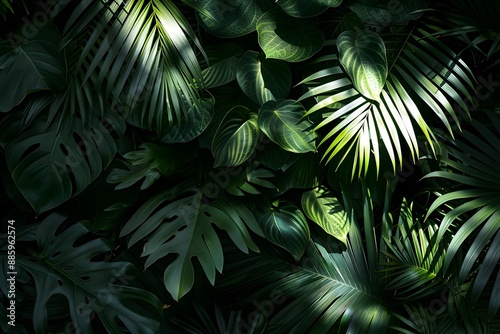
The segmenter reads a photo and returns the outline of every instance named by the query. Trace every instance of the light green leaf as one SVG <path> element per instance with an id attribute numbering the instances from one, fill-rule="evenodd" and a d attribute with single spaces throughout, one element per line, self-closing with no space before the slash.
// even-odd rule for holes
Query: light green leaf
<path id="1" fill-rule="evenodd" d="M 258 120 L 260 129 L 274 142 L 286 150 L 295 153 L 304 153 L 316 150 L 315 142 L 316 134 L 311 128 L 313 124 L 310 121 L 301 119 L 305 114 L 305 110 L 301 104 L 293 100 L 280 100 L 276 101 L 268 101 L 260 108 Z"/>
<path id="2" fill-rule="evenodd" d="M 304 193 L 302 197 L 302 208 L 307 216 L 309 218 L 323 228 L 323 230 L 341 241 L 347 246 L 347 236 L 349 229 L 349 223 L 347 215 L 343 207 L 331 191 L 324 186 L 320 186 L 320 187 Z"/>
<path id="3" fill-rule="evenodd" d="M 378 101 L 381 92 L 385 84 L 388 73 L 388 68 L 386 54 L 386 49 L 383 40 L 375 33 L 368 31 L 362 31 L 360 30 L 356 32 L 352 31 L 345 31 L 337 38 L 337 46 L 339 50 L 339 59 L 344 68 L 351 78 L 356 89 L 367 98 Z"/>
<path id="4" fill-rule="evenodd" d="M 270 11 L 261 16 L 257 23 L 258 41 L 264 52 L 267 58 L 280 59 L 291 62 L 299 62 L 307 59 L 323 48 L 324 36 L 320 30 L 316 28 L 316 23 L 314 20 L 293 18 L 280 11 Z"/>
<path id="5" fill-rule="evenodd" d="M 258 119 L 257 114 L 248 112 L 244 107 L 236 107 L 227 114 L 214 137 L 211 148 L 215 159 L 215 167 L 222 166 L 234 166 L 239 165 L 246 161 L 253 153 L 260 139 L 260 130 L 258 126 Z"/>
<path id="6" fill-rule="evenodd" d="M 121 237 L 135 230 L 128 243 L 130 247 L 145 237 L 149 236 L 143 250 L 142 256 L 148 256 L 145 266 L 148 267 L 158 260 L 170 254 L 178 254 L 177 258 L 166 267 L 164 274 L 164 284 L 174 299 L 178 300 L 192 288 L 194 281 L 194 268 L 191 259 L 196 257 L 210 282 L 214 284 L 217 271 L 222 272 L 224 258 L 220 240 L 212 224 L 225 231 L 240 250 L 247 253 L 249 249 L 258 251 L 257 247 L 253 242 L 245 224 L 254 229 L 257 224 L 253 215 L 246 207 L 242 206 L 233 209 L 231 205 L 220 199 L 205 205 L 202 192 L 171 202 L 167 205 L 160 207 L 165 201 L 172 199 L 171 191 L 162 193 L 145 203 L 125 225 L 121 233 Z"/>
<path id="7" fill-rule="evenodd" d="M 198 21 L 206 29 L 208 33 L 221 37 L 235 37 L 247 34 L 254 31 L 256 23 L 260 16 L 269 8 L 269 4 L 264 0 L 191 0 L 186 2 L 191 6 L 196 9 Z"/>
<path id="8" fill-rule="evenodd" d="M 202 70 L 203 78 L 203 84 L 205 88 L 215 88 L 226 84 L 236 79 L 236 73 L 237 67 L 240 57 L 243 52 L 242 48 L 236 44 L 225 44 L 218 46 L 210 46 L 205 47 L 208 60 L 208 66 Z"/>
<path id="9" fill-rule="evenodd" d="M 23 131 L 23 126 L 20 114 L 13 114 L 0 124 L 2 136 L 0 134 L 0 142 L 5 150 L 8 168 L 18 189 L 38 214 L 56 207 L 82 191 L 110 164 L 117 150 L 113 133 L 123 131 L 123 123 L 121 119 L 112 119 L 112 114 L 102 122 L 95 117 L 90 127 L 85 129 L 77 118 L 66 117 L 60 120 L 62 128 L 58 129 L 57 121 L 45 130 L 46 119 L 39 119 Z"/>
<path id="10" fill-rule="evenodd" d="M 272 208 L 259 219 L 259 224 L 264 232 L 265 236 L 273 243 L 285 249 L 293 255 L 296 261 L 299 261 L 306 249 L 309 243 L 310 233 L 306 219 L 301 210 L 291 203 L 286 202 L 278 208 Z"/>
<path id="11" fill-rule="evenodd" d="M 123 324 L 131 333 L 158 333 L 161 316 L 162 304 L 153 293 L 129 285 L 134 276 L 128 274 L 131 264 L 127 262 L 110 262 L 96 261 L 94 257 L 112 251 L 104 240 L 98 239 L 83 243 L 79 242 L 90 232 L 82 223 L 75 224 L 58 234 L 58 230 L 67 218 L 57 214 L 52 214 L 45 219 L 38 228 L 36 235 L 38 250 L 33 252 L 33 257 L 19 254 L 16 258 L 17 264 L 31 275 L 36 287 L 36 299 L 33 312 L 33 325 L 37 333 L 49 333 L 48 314 L 47 304 L 56 296 L 63 296 L 67 301 L 68 309 L 75 328 L 85 333 L 93 333 L 92 312 L 102 323 L 107 333 L 121 333 Z M 116 284 L 123 281 L 127 284 Z"/>
<path id="12" fill-rule="evenodd" d="M 238 64 L 237 73 L 237 80 L 240 87 L 247 96 L 253 101 L 260 106 L 270 100 L 275 100 L 287 97 L 291 89 L 291 73 L 287 64 L 281 60 L 271 59 L 265 59 L 265 55 L 252 51 L 248 51 L 243 54 Z"/>
<path id="13" fill-rule="evenodd" d="M 12 41 L 1 41 L 0 48 L 10 50 L 0 56 L 0 90 L 2 93 L 0 97 L 0 112 L 7 112 L 17 105 L 23 100 L 25 96 L 33 92 L 43 90 L 57 90 L 62 88 L 66 84 L 64 65 L 59 52 L 59 45 L 61 37 L 57 30 L 51 26 L 47 26 L 39 29 L 35 37 L 29 40 L 23 41 L 19 46 L 11 46 Z"/>

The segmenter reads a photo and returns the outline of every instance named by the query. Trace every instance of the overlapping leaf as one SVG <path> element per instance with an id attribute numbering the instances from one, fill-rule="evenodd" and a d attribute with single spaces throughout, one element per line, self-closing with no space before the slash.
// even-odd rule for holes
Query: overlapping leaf
<path id="1" fill-rule="evenodd" d="M 267 101 L 260 109 L 258 119 L 259 126 L 264 133 L 274 142 L 287 151 L 295 153 L 305 153 L 317 150 L 314 140 L 317 134 L 311 130 L 313 124 L 309 121 L 301 118 L 305 115 L 305 110 L 300 103 L 292 100 L 280 100 L 274 101 Z"/>
<path id="2" fill-rule="evenodd" d="M 66 82 L 64 63 L 59 51 L 59 45 L 61 40 L 61 36 L 53 26 L 49 25 L 39 29 L 33 38 L 25 39 L 22 36 L 18 41 L 20 45 L 11 45 L 15 41 L 9 40 L 0 41 L 0 90 L 2 93 L 0 100 L 0 112 L 7 112 L 17 105 L 30 93 L 42 90 L 57 90 L 63 88 Z"/>
<path id="3" fill-rule="evenodd" d="M 436 199 L 429 209 L 427 216 L 447 204 L 452 204 L 451 210 L 446 213 L 439 227 L 437 234 L 436 241 L 440 243 L 458 218 L 463 217 L 465 221 L 458 226 L 451 242 L 447 247 L 447 251 L 443 266 L 443 271 L 447 272 L 456 258 L 462 259 L 458 278 L 459 282 L 464 282 L 472 272 L 479 269 L 471 291 L 472 301 L 477 302 L 482 294 L 489 279 L 496 274 L 498 279 L 498 264 L 500 260 L 500 254 L 497 248 L 491 246 L 499 242 L 500 226 L 500 163 L 498 162 L 500 137 L 500 120 L 497 114 L 487 113 L 493 126 L 493 130 L 478 122 L 471 124 L 476 132 L 464 131 L 461 140 L 451 141 L 448 150 L 450 157 L 441 161 L 450 169 L 443 171 L 430 172 L 426 177 L 436 177 L 448 179 L 464 186 L 464 188 L 444 194 Z M 489 316 L 493 318 L 500 308 L 500 303 L 497 298 L 492 296 L 489 308 Z M 466 242 L 470 243 L 467 252 L 459 257 L 460 252 Z M 497 278 L 494 289 L 500 289 L 500 283 Z M 481 263 L 480 269 L 476 267 L 477 262 Z"/>
<path id="4" fill-rule="evenodd" d="M 298 62 L 303 61 L 311 57 L 323 47 L 324 37 L 323 33 L 316 27 L 316 22 L 313 20 L 293 18 L 279 11 L 270 11 L 261 16 L 257 24 L 258 40 L 267 58 L 279 59 L 291 62 Z"/>
<path id="5" fill-rule="evenodd" d="M 242 56 L 238 64 L 237 71 L 237 80 L 239 85 L 245 94 L 253 101 L 260 106 L 266 102 L 272 100 L 282 99 L 287 97 L 291 89 L 291 73 L 287 64 L 281 60 L 271 59 L 265 59 L 264 55 L 253 51 L 247 51 Z"/>
<path id="6" fill-rule="evenodd" d="M 262 14 L 269 8 L 269 2 L 263 0 L 191 0 L 186 2 L 197 10 L 197 17 L 202 26 L 211 34 L 221 37 L 235 37 L 247 34 L 251 32 L 255 31 L 257 21 Z"/>
<path id="7" fill-rule="evenodd" d="M 221 242 L 212 224 L 225 231 L 242 252 L 246 252 L 250 249 L 258 251 L 250 236 L 247 226 L 257 233 L 263 235 L 253 215 L 245 206 L 219 200 L 205 205 L 202 192 L 176 200 L 165 205 L 164 203 L 171 200 L 180 194 L 180 189 L 173 189 L 161 193 L 147 201 L 127 222 L 121 232 L 121 236 L 132 233 L 129 242 L 129 247 L 148 236 L 142 255 L 147 256 L 146 267 L 170 254 L 177 254 L 177 258 L 166 267 L 164 274 L 164 284 L 174 299 L 178 300 L 192 288 L 194 281 L 194 270 L 192 258 L 197 258 L 203 270 L 210 282 L 214 285 L 216 270 L 221 272 L 224 262 Z"/>
<path id="8" fill-rule="evenodd" d="M 292 254 L 296 261 L 299 261 L 304 253 L 309 242 L 310 234 L 306 219 L 300 209 L 291 203 L 285 202 L 283 205 L 282 203 L 276 208 L 272 208 L 259 218 L 259 224 L 268 240 L 285 249 Z"/>
<path id="9" fill-rule="evenodd" d="M 239 165 L 248 160 L 253 153 L 260 139 L 260 130 L 256 113 L 249 113 L 244 107 L 236 107 L 230 111 L 220 125 L 213 139 L 211 148 L 215 159 L 215 167 L 222 166 L 234 166 Z"/>
<path id="10" fill-rule="evenodd" d="M 97 239 L 75 246 L 76 242 L 89 231 L 80 223 L 71 226 L 60 234 L 56 231 L 67 218 L 54 213 L 45 219 L 37 230 L 36 237 L 38 249 L 33 256 L 18 255 L 16 259 L 19 267 L 30 273 L 36 288 L 36 300 L 33 313 L 33 325 L 37 333 L 49 333 L 47 303 L 57 295 L 61 295 L 67 300 L 69 312 L 75 329 L 87 333 L 94 333 L 91 322 L 94 311 L 107 332 L 120 333 L 124 331 L 123 324 L 130 332 L 141 333 L 158 333 L 161 315 L 162 304 L 156 296 L 150 292 L 130 286 L 131 275 L 126 275 L 131 264 L 127 262 L 109 262 L 95 261 L 95 256 L 108 252 L 110 248 L 104 240 Z M 117 284 L 123 281 L 127 284 Z"/>
<path id="11" fill-rule="evenodd" d="M 45 119 L 39 120 L 23 131 L 23 125 L 19 114 L 14 114 L 1 122 L 2 134 L 0 141 L 5 150 L 8 168 L 18 189 L 38 214 L 58 206 L 82 191 L 109 165 L 117 151 L 114 135 L 123 133 L 123 122 L 119 119 L 109 117 L 100 121 L 94 117 L 92 126 L 88 128 L 83 127 L 80 120 L 63 117 L 61 130 L 56 123 L 45 129 Z"/>
<path id="12" fill-rule="evenodd" d="M 340 203 L 330 190 L 323 186 L 321 186 L 313 190 L 304 193 L 302 197 L 302 207 L 307 217 L 320 226 L 323 230 L 341 241 L 347 246 L 347 234 L 349 230 L 349 222 L 347 218 L 347 215 Z"/>
<path id="13" fill-rule="evenodd" d="M 378 100 L 381 92 L 385 84 L 388 72 L 385 46 L 383 40 L 375 33 L 368 31 L 357 30 L 359 31 L 345 31 L 337 38 L 337 46 L 339 50 L 339 59 L 344 68 L 351 78 L 355 88 L 368 99 Z"/>
<path id="14" fill-rule="evenodd" d="M 459 122 L 455 110 L 460 108 L 467 112 L 466 99 L 471 99 L 470 93 L 473 88 L 470 69 L 462 62 L 456 60 L 457 55 L 423 30 L 418 32 L 429 38 L 421 39 L 415 33 L 402 43 L 400 35 L 387 36 L 387 57 L 391 65 L 388 77 L 384 84 L 383 62 L 373 63 L 369 56 L 367 66 L 377 65 L 380 70 L 365 77 L 362 54 L 356 56 L 356 48 L 352 44 L 353 32 L 345 34 L 347 43 L 345 49 L 352 53 L 352 61 L 356 60 L 360 64 L 349 69 L 351 62 L 346 62 L 344 68 L 353 80 L 348 79 L 340 66 L 328 67 L 306 78 L 302 83 L 311 84 L 311 88 L 298 101 L 313 96 L 323 97 L 306 114 L 310 114 L 331 105 L 337 110 L 333 113 L 327 113 L 325 119 L 315 128 L 318 129 L 332 123 L 332 128 L 319 145 L 331 139 L 325 155 L 329 161 L 336 155 L 340 164 L 350 154 L 354 154 L 353 178 L 357 170 L 360 174 L 366 174 L 372 157 L 375 161 L 377 172 L 380 165 L 381 149 L 385 150 L 393 165 L 395 171 L 402 163 L 402 141 L 408 146 L 412 157 L 417 158 L 419 148 L 413 122 L 417 123 L 433 151 L 434 135 L 418 106 L 423 103 L 439 117 L 450 132 L 451 130 L 450 119 Z M 378 59 L 382 60 L 382 45 L 380 40 L 371 33 L 358 32 L 359 36 L 364 36 L 368 39 L 367 46 L 373 43 Z M 375 80 L 374 86 L 369 85 L 371 77 Z M 330 56 L 324 60 L 335 58 Z M 373 99 L 379 100 L 377 104 Z"/>

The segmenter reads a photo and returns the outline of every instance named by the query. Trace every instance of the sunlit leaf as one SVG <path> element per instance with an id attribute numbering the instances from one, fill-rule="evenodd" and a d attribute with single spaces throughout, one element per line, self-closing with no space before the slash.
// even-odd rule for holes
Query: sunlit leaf
<path id="1" fill-rule="evenodd" d="M 306 215 L 326 232 L 343 242 L 347 247 L 347 234 L 349 230 L 349 224 L 346 213 L 340 203 L 334 195 L 328 188 L 322 186 L 313 190 L 306 192 L 302 195 L 302 207 Z"/>
<path id="2" fill-rule="evenodd" d="M 276 101 L 269 101 L 264 104 L 259 111 L 258 122 L 261 129 L 271 140 L 286 150 L 295 153 L 304 153 L 316 150 L 315 141 L 316 135 L 312 129 L 312 123 L 301 118 L 305 115 L 305 110 L 300 103 L 292 100 L 280 100 Z"/>
<path id="3" fill-rule="evenodd" d="M 385 83 L 388 73 L 388 68 L 386 54 L 386 49 L 383 40 L 375 33 L 368 31 L 357 30 L 359 31 L 347 31 L 342 33 L 337 40 L 337 44 L 339 51 L 339 59 L 344 68 L 351 78 L 356 89 L 367 98 L 374 100 L 378 100 Z"/>
<path id="4" fill-rule="evenodd" d="M 323 33 L 316 27 L 316 22 L 308 19 L 299 19 L 293 18 L 279 11 L 270 11 L 261 16 L 257 24 L 258 40 L 267 58 L 280 59 L 291 62 L 298 62 L 303 61 L 311 57 L 323 47 L 324 37 Z"/>

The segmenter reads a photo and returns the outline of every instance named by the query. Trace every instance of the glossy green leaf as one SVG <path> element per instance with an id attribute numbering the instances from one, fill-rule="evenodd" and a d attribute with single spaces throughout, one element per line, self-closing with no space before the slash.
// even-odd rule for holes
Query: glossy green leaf
<path id="1" fill-rule="evenodd" d="M 269 137 L 274 142 L 289 152 L 300 153 L 312 152 L 316 150 L 315 140 L 316 134 L 312 129 L 313 124 L 309 121 L 302 118 L 305 114 L 305 110 L 301 104 L 293 100 L 280 100 L 276 101 L 268 101 L 260 108 L 258 119 L 259 126 L 265 135 Z"/>
<path id="2" fill-rule="evenodd" d="M 213 139 L 211 150 L 215 158 L 215 167 L 222 166 L 234 166 L 239 165 L 246 161 L 254 152 L 256 147 L 259 142 L 261 134 L 258 124 L 258 116 L 254 113 L 249 113 L 242 107 L 237 107 L 228 113 L 219 128 Z"/>
<path id="3" fill-rule="evenodd" d="M 83 128 L 80 120 L 68 117 L 61 120 L 62 128 L 58 130 L 58 124 L 54 124 L 45 130 L 46 122 L 42 119 L 38 120 L 22 132 L 22 122 L 19 114 L 13 114 L 0 124 L 5 137 L 0 139 L 1 144 L 5 148 L 7 164 L 17 187 L 38 214 L 56 207 L 82 191 L 109 165 L 117 151 L 113 134 L 117 131 L 119 135 L 123 130 L 123 120 L 108 118 L 100 122 L 96 117 L 90 128 Z"/>
<path id="4" fill-rule="evenodd" d="M 293 255 L 296 261 L 299 261 L 306 249 L 309 243 L 310 233 L 306 218 L 300 209 L 291 203 L 286 202 L 277 208 L 273 208 L 263 215 L 258 221 L 266 237 L 272 242 L 285 249 Z"/>
<path id="5" fill-rule="evenodd" d="M 253 101 L 260 106 L 269 101 L 287 97 L 291 89 L 291 73 L 289 67 L 284 61 L 273 59 L 265 59 L 264 54 L 252 51 L 247 51 L 242 56 L 238 64 L 237 71 L 237 80 L 240 87 L 247 96 Z"/>
<path id="6" fill-rule="evenodd" d="M 320 30 L 316 28 L 316 23 L 314 20 L 293 18 L 279 11 L 270 11 L 261 16 L 257 24 L 258 40 L 267 58 L 279 59 L 291 62 L 298 62 L 303 61 L 311 57 L 323 47 L 324 39 L 324 35 Z"/>
<path id="7" fill-rule="evenodd" d="M 385 84 L 388 73 L 388 68 L 386 54 L 386 49 L 383 40 L 375 33 L 368 31 L 360 31 L 345 31 L 337 38 L 337 46 L 339 50 L 339 59 L 344 68 L 351 78 L 356 89 L 367 98 L 378 101 L 381 92 Z"/>
<path id="8" fill-rule="evenodd" d="M 214 284 L 217 271 L 222 272 L 224 262 L 221 242 L 212 224 L 225 231 L 242 252 L 246 252 L 250 249 L 258 251 L 257 247 L 253 242 L 243 220 L 251 227 L 257 225 L 251 212 L 243 206 L 233 209 L 229 203 L 219 200 L 205 205 L 203 195 L 200 191 L 193 195 L 179 199 L 162 206 L 164 202 L 172 198 L 172 194 L 167 191 L 162 193 L 146 202 L 128 221 L 121 232 L 122 236 L 134 231 L 129 240 L 129 248 L 149 235 L 141 256 L 148 256 L 145 266 L 148 267 L 160 259 L 170 254 L 177 254 L 176 259 L 167 266 L 164 272 L 164 282 L 165 286 L 174 299 L 178 300 L 190 290 L 194 283 L 194 270 L 192 258 L 197 258 L 210 282 Z"/>
<path id="9" fill-rule="evenodd" d="M 306 192 L 302 196 L 302 208 L 309 219 L 310 219 L 320 226 L 323 230 L 341 241 L 347 246 L 347 236 L 349 229 L 349 223 L 347 215 L 343 207 L 331 191 L 324 186 L 320 186 L 319 188 Z"/>
<path id="10" fill-rule="evenodd" d="M 194 0 L 186 2 L 191 6 L 196 9 L 198 20 L 208 33 L 221 37 L 235 37 L 247 34 L 256 30 L 256 23 L 260 16 L 269 8 L 269 4 L 264 0 Z"/>
<path id="11" fill-rule="evenodd" d="M 0 112 L 5 112 L 9 111 L 23 100 L 25 96 L 33 92 L 43 90 L 57 90 L 62 88 L 66 83 L 64 63 L 59 52 L 59 45 L 61 37 L 57 30 L 51 26 L 47 26 L 39 29 L 34 37 L 28 40 L 20 39 L 20 45 L 11 45 L 12 41 L 5 40 L 1 42 L 0 48 L 4 49 L 9 51 L 0 53 L 0 90 L 2 93 L 0 97 Z"/>
<path id="12" fill-rule="evenodd" d="M 33 325 L 37 333 L 49 333 L 49 317 L 48 302 L 58 295 L 67 300 L 67 307 L 75 328 L 86 333 L 93 333 L 93 320 L 99 319 L 105 331 L 111 333 L 121 333 L 123 324 L 131 333 L 158 333 L 161 319 L 162 303 L 153 293 L 130 285 L 134 276 L 127 274 L 133 264 L 126 262 L 97 261 L 96 256 L 110 252 L 111 248 L 105 240 L 95 239 L 81 243 L 82 238 L 90 232 L 82 223 L 74 224 L 62 232 L 58 230 L 67 218 L 58 214 L 51 214 L 39 226 L 36 233 L 37 250 L 30 256 L 18 254 L 16 258 L 17 265 L 30 274 L 36 289 L 36 298 L 33 311 Z"/>

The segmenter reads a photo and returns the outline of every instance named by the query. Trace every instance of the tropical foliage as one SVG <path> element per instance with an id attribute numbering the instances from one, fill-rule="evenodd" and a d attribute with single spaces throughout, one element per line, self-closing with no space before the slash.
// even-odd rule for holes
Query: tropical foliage
<path id="1" fill-rule="evenodd" d="M 5 333 L 416 333 L 500 333 L 500 111 L 498 66 L 500 45 L 499 6 L 495 0 L 477 2 L 433 0 L 129 0 L 61 0 L 32 2 L 4 0 L 0 1 L 0 147 L 2 224 L 0 285 L 1 291 L 0 326 Z"/>

